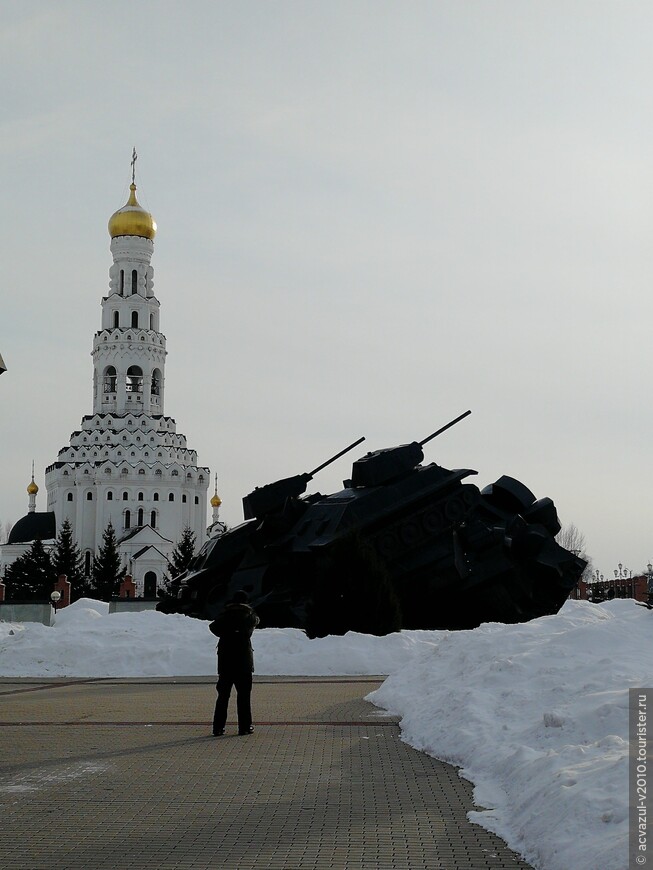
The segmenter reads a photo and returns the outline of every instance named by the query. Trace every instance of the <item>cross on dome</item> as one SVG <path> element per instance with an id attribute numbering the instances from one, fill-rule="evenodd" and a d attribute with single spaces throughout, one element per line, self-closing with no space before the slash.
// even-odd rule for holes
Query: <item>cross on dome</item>
<path id="1" fill-rule="evenodd" d="M 111 239 L 120 236 L 135 236 L 153 240 L 156 234 L 157 226 L 151 214 L 141 207 L 136 198 L 135 169 L 137 154 L 134 146 L 131 159 L 132 175 L 132 182 L 130 186 L 130 195 L 127 203 L 112 215 L 109 221 L 108 228 Z"/>

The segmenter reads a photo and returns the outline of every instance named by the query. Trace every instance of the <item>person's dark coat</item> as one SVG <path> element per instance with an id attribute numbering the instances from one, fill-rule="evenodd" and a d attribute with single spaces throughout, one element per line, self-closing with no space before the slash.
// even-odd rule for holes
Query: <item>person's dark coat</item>
<path id="1" fill-rule="evenodd" d="M 259 619 L 249 604 L 232 602 L 226 606 L 224 610 L 209 626 L 210 631 L 219 638 L 218 647 L 218 674 L 252 673 L 254 669 L 254 662 L 251 638 L 254 628 L 259 624 Z"/>

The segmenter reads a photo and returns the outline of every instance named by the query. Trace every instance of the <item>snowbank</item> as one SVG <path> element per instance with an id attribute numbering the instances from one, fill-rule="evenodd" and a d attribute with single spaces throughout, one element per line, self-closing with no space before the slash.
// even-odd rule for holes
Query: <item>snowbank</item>
<path id="1" fill-rule="evenodd" d="M 36 623 L 0 623 L 0 676 L 127 677 L 213 675 L 216 670 L 216 639 L 208 630 L 209 623 L 179 615 L 168 615 L 152 611 L 108 614 L 108 604 L 88 599 L 82 599 L 57 613 L 54 627 L 49 627 Z M 253 639 L 257 675 L 342 675 L 387 674 L 433 648 L 445 632 L 403 632 L 380 638 L 351 632 L 344 636 L 309 640 L 302 631 L 295 629 L 264 629 L 255 631 Z"/>
<path id="2" fill-rule="evenodd" d="M 653 686 L 653 613 L 626 599 L 603 605 L 569 601 L 558 614 L 520 625 L 486 624 L 472 631 L 447 634 L 432 653 L 396 672 L 368 700 L 402 717 L 402 739 L 416 748 L 462 767 L 462 774 L 475 784 L 475 801 L 487 809 L 469 817 L 498 834 L 535 866 L 544 870 L 617 870 L 627 867 L 628 790 L 628 688 Z"/>

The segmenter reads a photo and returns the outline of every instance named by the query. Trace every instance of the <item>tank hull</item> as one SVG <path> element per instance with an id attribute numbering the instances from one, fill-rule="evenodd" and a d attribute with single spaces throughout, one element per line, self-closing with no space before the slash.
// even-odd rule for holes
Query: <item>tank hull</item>
<path id="1" fill-rule="evenodd" d="M 355 546 L 371 551 L 387 576 L 399 602 L 403 628 L 469 629 L 488 621 L 511 623 L 557 612 L 582 575 L 585 561 L 556 544 L 555 537 L 560 527 L 553 503 L 548 499 L 537 500 L 529 488 L 507 476 L 481 491 L 466 479 L 477 473 L 468 469 L 449 470 L 433 463 L 413 467 L 388 480 L 359 471 L 352 476 L 361 485 L 346 484 L 342 491 L 329 495 L 289 496 L 280 508 L 251 519 L 206 544 L 181 580 L 180 598 L 161 601 L 159 609 L 212 620 L 237 589 L 247 590 L 264 626 L 306 628 L 308 611 L 316 599 L 316 583 L 333 582 L 334 588 L 345 571 L 342 541 L 355 539 Z"/>

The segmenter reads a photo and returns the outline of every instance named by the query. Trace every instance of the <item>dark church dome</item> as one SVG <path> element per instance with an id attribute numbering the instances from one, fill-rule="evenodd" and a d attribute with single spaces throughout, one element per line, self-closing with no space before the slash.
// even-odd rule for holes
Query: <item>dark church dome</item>
<path id="1" fill-rule="evenodd" d="M 15 523 L 11 529 L 7 543 L 10 544 L 27 543 L 37 539 L 42 540 L 48 540 L 56 538 L 56 524 L 54 512 L 30 512 Z"/>

